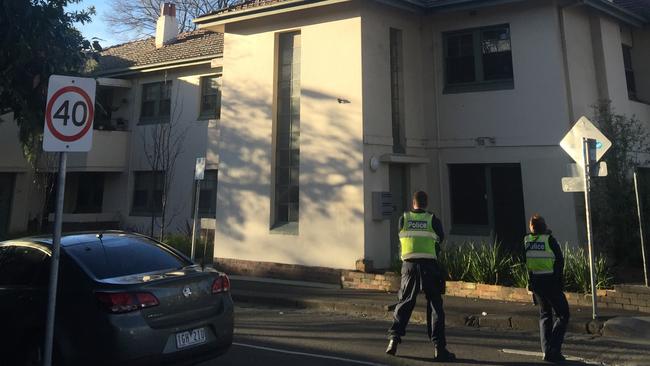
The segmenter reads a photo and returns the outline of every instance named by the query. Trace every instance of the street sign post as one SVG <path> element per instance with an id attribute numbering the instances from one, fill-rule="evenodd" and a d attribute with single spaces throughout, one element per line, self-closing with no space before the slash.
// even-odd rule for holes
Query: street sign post
<path id="1" fill-rule="evenodd" d="M 60 254 L 60 245 L 62 226 L 62 215 L 64 199 L 67 158 L 67 152 L 86 152 L 90 150 L 92 145 L 92 134 L 94 114 L 94 104 L 96 84 L 95 79 L 53 75 L 49 78 L 48 89 L 48 95 L 46 105 L 43 138 L 43 150 L 50 152 L 59 152 L 59 166 L 57 191 L 50 274 L 43 359 L 45 366 L 50 366 L 52 357 L 54 324 Z"/>
<path id="2" fill-rule="evenodd" d="M 646 257 L 645 246 L 644 228 L 643 209 L 642 202 L 640 198 L 638 184 L 638 168 L 635 168 L 634 171 L 633 176 L 635 195 L 637 206 L 637 211 L 639 224 L 640 238 L 641 250 L 642 258 L 644 273 L 645 286 L 648 287 L 649 283 Z"/>
<path id="3" fill-rule="evenodd" d="M 195 172 L 195 179 L 196 183 L 195 194 L 195 202 L 193 224 L 191 243 L 191 258 L 193 262 L 195 259 L 195 245 L 197 233 L 197 226 L 199 210 L 200 188 L 200 182 L 204 179 L 205 165 L 205 157 L 200 157 L 196 159 Z"/>
<path id="4" fill-rule="evenodd" d="M 576 162 L 581 169 L 581 176 L 577 177 L 568 177 L 562 178 L 562 184 L 564 192 L 576 192 L 583 191 L 585 199 L 586 222 L 592 298 L 592 315 L 593 319 L 597 319 L 597 295 L 595 279 L 594 262 L 593 237 L 592 233 L 590 191 L 591 185 L 591 177 L 596 176 L 607 176 L 607 169 L 604 163 L 599 166 L 598 161 L 612 145 L 611 141 L 605 137 L 589 119 L 583 116 L 576 123 L 573 127 L 561 141 L 560 145 Z M 578 186 L 582 182 L 582 189 Z"/>

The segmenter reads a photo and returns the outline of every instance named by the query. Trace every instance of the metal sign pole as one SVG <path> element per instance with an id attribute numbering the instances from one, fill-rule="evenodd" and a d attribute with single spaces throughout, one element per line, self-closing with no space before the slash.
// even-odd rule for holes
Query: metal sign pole
<path id="1" fill-rule="evenodd" d="M 646 256 L 645 249 L 644 226 L 643 214 L 642 203 L 639 196 L 638 182 L 637 173 L 638 169 L 635 167 L 633 175 L 634 185 L 637 207 L 637 211 L 639 223 L 640 239 L 642 255 L 643 262 L 644 274 L 645 286 L 648 287 L 649 285 L 648 277 Z"/>
<path id="2" fill-rule="evenodd" d="M 588 250 L 590 269 L 590 273 L 592 296 L 592 318 L 597 319 L 597 298 L 594 267 L 594 256 L 592 232 L 590 195 L 591 175 L 590 139 L 586 138 L 583 138 L 583 152 L 584 172 L 585 176 L 584 183 L 585 205 L 588 246 Z"/>
<path id="3" fill-rule="evenodd" d="M 62 221 L 64 201 L 65 184 L 66 176 L 67 152 L 59 152 L 59 168 L 54 230 L 51 261 L 47 314 L 43 366 L 51 366 L 53 343 L 53 339 L 58 278 L 60 253 L 60 246 L 62 227 Z"/>
<path id="4" fill-rule="evenodd" d="M 194 261 L 195 259 L 195 247 L 197 227 L 198 215 L 199 210 L 200 188 L 200 183 L 201 181 L 197 179 L 196 182 L 196 187 L 195 202 L 194 213 L 192 233 L 191 244 L 191 260 Z"/>

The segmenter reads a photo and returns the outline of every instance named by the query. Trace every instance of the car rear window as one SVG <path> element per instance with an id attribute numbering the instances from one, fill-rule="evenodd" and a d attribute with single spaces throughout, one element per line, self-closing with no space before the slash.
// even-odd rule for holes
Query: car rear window
<path id="1" fill-rule="evenodd" d="M 66 247 L 66 252 L 72 257 L 94 277 L 99 280 L 130 275 L 180 268 L 192 264 L 155 242 L 144 238 L 128 237 L 113 237 L 91 242 Z"/>

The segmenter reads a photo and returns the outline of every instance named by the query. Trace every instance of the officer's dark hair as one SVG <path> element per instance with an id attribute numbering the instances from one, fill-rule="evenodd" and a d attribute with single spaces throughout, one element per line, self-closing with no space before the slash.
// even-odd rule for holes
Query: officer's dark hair
<path id="1" fill-rule="evenodd" d="M 548 231 L 547 226 L 545 220 L 542 216 L 538 214 L 534 214 L 530 219 L 530 226 L 532 226 L 533 232 L 533 233 L 538 234 L 544 234 Z"/>
<path id="2" fill-rule="evenodd" d="M 418 191 L 413 194 L 413 199 L 417 204 L 420 209 L 424 209 L 427 207 L 428 203 L 428 197 L 425 191 Z"/>

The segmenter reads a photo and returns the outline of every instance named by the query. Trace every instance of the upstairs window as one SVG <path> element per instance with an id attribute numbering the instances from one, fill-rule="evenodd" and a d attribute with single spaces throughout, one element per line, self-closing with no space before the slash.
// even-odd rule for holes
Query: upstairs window
<path id="1" fill-rule="evenodd" d="M 632 62 L 632 47 L 626 45 L 622 45 L 623 56 L 625 73 L 626 78 L 628 95 L 629 99 L 633 100 L 637 100 L 637 93 Z"/>
<path id="2" fill-rule="evenodd" d="M 445 64 L 445 93 L 454 93 L 489 90 L 510 89 L 514 88 L 513 67 L 509 24 L 443 33 Z"/>
<path id="3" fill-rule="evenodd" d="M 140 124 L 146 124 L 165 123 L 169 122 L 171 107 L 171 81 L 170 81 L 145 84 L 143 84 L 142 91 L 142 98 L 140 120 Z"/>
<path id="4" fill-rule="evenodd" d="M 220 118 L 221 96 L 220 83 L 221 77 L 216 75 L 203 77 L 201 79 L 201 100 L 199 118 L 201 119 Z"/>

